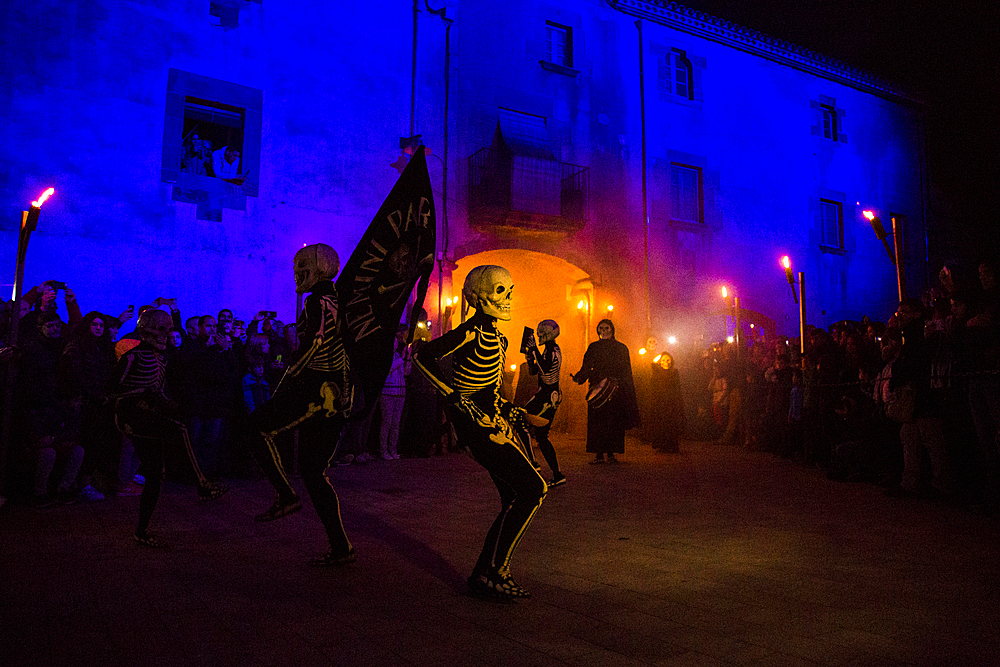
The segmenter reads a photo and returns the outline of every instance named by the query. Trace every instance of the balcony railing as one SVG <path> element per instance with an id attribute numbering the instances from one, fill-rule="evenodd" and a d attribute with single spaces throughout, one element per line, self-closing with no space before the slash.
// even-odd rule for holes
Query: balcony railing
<path id="1" fill-rule="evenodd" d="M 470 225 L 480 230 L 500 226 L 518 227 L 542 231 L 576 231 L 584 227 L 588 213 L 588 168 L 534 157 L 516 156 L 505 150 L 483 148 L 469 158 L 469 191 L 468 200 Z"/>

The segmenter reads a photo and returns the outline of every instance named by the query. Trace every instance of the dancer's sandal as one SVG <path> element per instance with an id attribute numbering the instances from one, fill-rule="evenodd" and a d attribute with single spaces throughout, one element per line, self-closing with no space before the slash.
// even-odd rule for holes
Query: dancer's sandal
<path id="1" fill-rule="evenodd" d="M 231 489 L 228 486 L 223 484 L 211 482 L 207 482 L 206 484 L 198 489 L 199 498 L 203 501 L 208 501 L 215 500 L 221 497 Z"/>
<path id="2" fill-rule="evenodd" d="M 150 533 L 146 533 L 142 535 L 136 532 L 133 536 L 134 541 L 140 546 L 150 548 L 167 548 L 168 544 Z"/>
<path id="3" fill-rule="evenodd" d="M 308 565 L 316 567 L 337 567 L 356 562 L 356 550 L 352 546 L 347 553 L 342 555 L 334 555 L 332 551 L 325 554 L 321 557 L 309 560 Z"/>
<path id="4" fill-rule="evenodd" d="M 496 600 L 510 600 L 530 598 L 530 593 L 515 582 L 508 573 L 495 572 L 474 574 L 466 580 L 472 594 Z"/>

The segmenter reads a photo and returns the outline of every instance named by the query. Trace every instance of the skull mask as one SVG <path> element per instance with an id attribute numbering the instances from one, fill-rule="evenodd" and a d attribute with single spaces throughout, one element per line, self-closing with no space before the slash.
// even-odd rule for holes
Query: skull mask
<path id="1" fill-rule="evenodd" d="M 466 301 L 480 313 L 501 320 L 509 321 L 511 317 L 511 307 L 513 284 L 512 278 L 508 270 L 502 267 L 493 265 L 484 265 L 472 269 L 465 280 L 463 291 Z"/>
<path id="2" fill-rule="evenodd" d="M 301 248 L 295 255 L 293 262 L 296 290 L 297 294 L 310 292 L 317 283 L 323 280 L 332 280 L 339 270 L 339 258 L 335 250 L 326 244 L 318 243 Z"/>
<path id="3" fill-rule="evenodd" d="M 560 332 L 558 323 L 553 320 L 550 319 L 541 321 L 536 327 L 538 342 L 542 344 L 555 340 L 559 336 Z"/>
<path id="4" fill-rule="evenodd" d="M 168 314 L 160 310 L 152 309 L 146 311 L 140 316 L 137 327 L 141 340 L 159 350 L 163 350 L 167 347 L 169 336 L 169 331 L 172 325 L 172 319 Z"/>

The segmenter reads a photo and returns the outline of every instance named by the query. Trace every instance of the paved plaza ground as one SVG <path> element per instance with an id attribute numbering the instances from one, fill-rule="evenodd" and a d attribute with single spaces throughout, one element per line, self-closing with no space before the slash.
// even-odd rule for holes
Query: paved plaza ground
<path id="1" fill-rule="evenodd" d="M 37 665 L 267 665 L 462 666 L 466 665 L 693 666 L 1000 665 L 1000 521 L 947 505 L 887 497 L 876 487 L 829 481 L 819 472 L 767 454 L 685 442 L 679 455 L 662 455 L 631 439 L 619 465 L 589 465 L 582 441 L 555 442 L 569 484 L 551 490 L 514 557 L 513 574 L 534 596 L 518 603 L 497 604 L 468 597 L 464 583 L 498 507 L 498 496 L 486 472 L 463 454 L 335 467 L 329 473 L 342 499 L 344 522 L 360 556 L 357 563 L 340 569 L 310 569 L 305 560 L 324 551 L 324 537 L 312 508 L 267 525 L 251 521 L 273 498 L 266 480 L 234 480 L 232 492 L 217 502 L 200 502 L 191 488 L 167 483 L 152 526 L 172 547 L 164 550 L 141 549 L 130 541 L 139 498 L 124 498 L 38 510 L 10 503 L 0 509 L 0 665 Z"/>

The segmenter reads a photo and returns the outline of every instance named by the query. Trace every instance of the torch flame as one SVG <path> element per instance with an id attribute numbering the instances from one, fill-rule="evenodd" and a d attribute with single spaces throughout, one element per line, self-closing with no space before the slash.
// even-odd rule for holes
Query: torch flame
<path id="1" fill-rule="evenodd" d="M 728 298 L 728 291 L 727 289 L 724 285 L 721 289 L 721 294 L 723 298 Z"/>
<path id="2" fill-rule="evenodd" d="M 653 362 L 655 363 L 659 363 L 662 357 L 662 355 L 661 354 L 654 357 Z"/>
<path id="3" fill-rule="evenodd" d="M 44 191 L 37 201 L 32 201 L 31 206 L 36 208 L 40 208 L 43 203 L 54 193 L 54 187 L 50 187 Z"/>
<path id="4" fill-rule="evenodd" d="M 791 268 L 791 264 L 789 256 L 783 256 L 781 260 L 781 263 L 785 269 L 789 269 Z"/>
<path id="5" fill-rule="evenodd" d="M 640 348 L 638 352 L 641 355 L 645 355 L 647 352 L 648 351 L 644 348 Z"/>
<path id="6" fill-rule="evenodd" d="M 870 221 L 874 219 L 876 217 L 873 212 L 869 210 L 865 210 L 862 215 Z"/>

